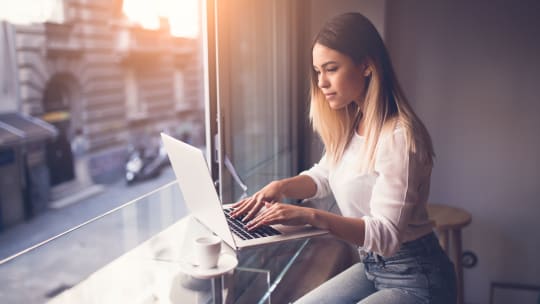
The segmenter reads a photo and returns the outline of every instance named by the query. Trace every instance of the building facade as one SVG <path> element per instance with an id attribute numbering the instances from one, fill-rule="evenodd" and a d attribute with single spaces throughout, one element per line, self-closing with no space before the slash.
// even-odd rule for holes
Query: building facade
<path id="1" fill-rule="evenodd" d="M 0 229 L 13 225 L 71 197 L 95 190 L 96 185 L 118 181 L 124 175 L 124 167 L 130 147 L 158 148 L 160 131 L 164 131 L 196 145 L 204 145 L 204 125 L 203 56 L 201 38 L 179 38 L 171 35 L 168 20 L 161 20 L 159 29 L 149 30 L 136 25 L 122 13 L 122 0 L 57 0 L 53 21 L 23 25 L 1 22 L 0 80 Z"/>
<path id="2" fill-rule="evenodd" d="M 203 65 L 200 39 L 180 38 L 171 36 L 167 21 L 163 20 L 158 30 L 148 30 L 130 23 L 122 13 L 122 1 L 98 0 L 63 0 L 60 4 L 59 21 L 27 25 L 14 25 L 18 77 L 20 112 L 39 117 L 55 126 L 59 132 L 57 139 L 47 142 L 46 153 L 52 187 L 71 181 L 75 178 L 75 161 L 71 151 L 73 141 L 84 142 L 83 148 L 88 160 L 88 169 L 93 179 L 102 182 L 114 181 L 122 170 L 128 145 L 156 143 L 159 139 L 159 131 L 167 131 L 202 145 L 203 131 Z"/>

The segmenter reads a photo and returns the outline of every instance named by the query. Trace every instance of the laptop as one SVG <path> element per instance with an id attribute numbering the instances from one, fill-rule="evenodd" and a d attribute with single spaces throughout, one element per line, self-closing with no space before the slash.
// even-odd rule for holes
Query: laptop
<path id="1" fill-rule="evenodd" d="M 296 239 L 317 236 L 326 234 L 329 232 L 308 225 L 300 226 L 271 225 L 250 232 L 244 229 L 244 223 L 239 219 L 235 219 L 229 216 L 232 204 L 222 205 L 213 183 L 203 152 L 199 149 L 161 132 L 163 142 L 171 163 L 187 207 L 193 217 L 222 239 L 228 245 L 235 250 Z"/>

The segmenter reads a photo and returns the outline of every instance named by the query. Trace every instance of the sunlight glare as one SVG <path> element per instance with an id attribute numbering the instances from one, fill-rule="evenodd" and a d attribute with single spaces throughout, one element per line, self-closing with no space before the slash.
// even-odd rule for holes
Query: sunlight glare
<path id="1" fill-rule="evenodd" d="M 19 0 L 15 1 L 11 0 L 0 0 L 0 21 L 4 20 L 16 24 L 24 24 L 45 22 L 50 20 L 55 10 L 55 7 L 62 4 L 56 0 Z"/>
<path id="2" fill-rule="evenodd" d="M 123 11 L 128 18 L 134 22 L 139 24 L 144 28 L 151 29 L 155 29 L 159 28 L 159 17 L 163 17 L 168 19 L 172 36 L 195 38 L 199 35 L 199 28 L 198 24 L 199 20 L 198 4 L 198 0 L 160 0 L 153 2 L 146 0 L 124 0 Z"/>
<path id="3" fill-rule="evenodd" d="M 163 17 L 169 20 L 171 35 L 180 37 L 195 38 L 199 35 L 199 0 L 124 0 L 122 9 L 127 18 L 136 24 L 140 24 L 143 28 L 155 30 L 159 28 L 160 24 L 159 18 Z M 52 21 L 61 23 L 63 18 L 63 0 L 0 0 L 0 21 L 5 20 L 12 23 L 20 24 L 39 23 Z"/>
<path id="4" fill-rule="evenodd" d="M 123 3 L 123 11 L 126 16 L 131 20 L 139 24 L 144 28 L 151 29 L 155 29 L 159 28 L 159 18 L 157 12 L 157 7 L 154 5 L 149 5 L 149 2 L 146 0 L 125 0 Z"/>

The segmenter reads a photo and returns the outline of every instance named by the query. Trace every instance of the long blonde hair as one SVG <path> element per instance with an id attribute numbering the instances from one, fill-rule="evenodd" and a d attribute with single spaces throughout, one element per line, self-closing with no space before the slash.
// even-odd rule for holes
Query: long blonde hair
<path id="1" fill-rule="evenodd" d="M 311 98 L 310 117 L 312 125 L 323 141 L 328 160 L 333 164 L 339 161 L 356 130 L 357 124 L 361 118 L 365 132 L 364 152 L 360 161 L 360 171 L 373 171 L 377 146 L 382 133 L 392 132 L 398 123 L 405 131 L 407 147 L 411 152 L 416 154 L 420 160 L 429 164 L 433 163 L 434 152 L 431 139 L 427 130 L 424 125 L 411 108 L 398 82 L 382 39 L 373 25 L 367 18 L 358 13 L 346 13 L 335 17 L 326 23 L 315 38 L 313 45 L 319 44 L 337 51 L 351 58 L 355 64 L 365 63 L 372 73 L 366 80 L 366 90 L 364 99 L 360 109 L 357 102 L 352 102 L 345 108 L 335 110 L 330 107 L 318 85 L 317 74 L 312 69 L 311 74 L 311 87 L 310 92 Z"/>

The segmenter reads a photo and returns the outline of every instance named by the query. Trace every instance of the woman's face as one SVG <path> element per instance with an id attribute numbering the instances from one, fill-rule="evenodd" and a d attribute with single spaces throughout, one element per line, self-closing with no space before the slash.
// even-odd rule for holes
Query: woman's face
<path id="1" fill-rule="evenodd" d="M 345 107 L 352 102 L 362 105 L 365 92 L 365 86 L 366 68 L 364 64 L 355 64 L 350 57 L 330 48 L 317 43 L 313 48 L 313 69 L 317 75 L 318 85 L 332 109 L 337 110 Z"/>

